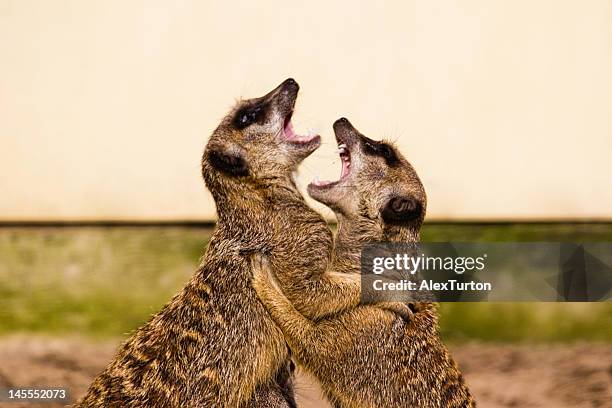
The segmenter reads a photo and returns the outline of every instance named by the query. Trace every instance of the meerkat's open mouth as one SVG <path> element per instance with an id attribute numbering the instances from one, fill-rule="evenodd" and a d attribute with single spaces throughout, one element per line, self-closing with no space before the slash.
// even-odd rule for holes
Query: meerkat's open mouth
<path id="1" fill-rule="evenodd" d="M 338 151 L 341 163 L 341 171 L 340 178 L 335 181 L 323 181 L 316 179 L 310 184 L 312 187 L 321 188 L 329 188 L 334 186 L 346 179 L 350 175 L 351 169 L 351 157 L 350 150 L 346 143 L 339 141 L 337 153 Z"/>
<path id="2" fill-rule="evenodd" d="M 283 127 L 283 139 L 288 142 L 292 144 L 299 145 L 308 145 L 320 139 L 320 136 L 313 132 L 309 130 L 308 135 L 299 135 L 294 131 L 293 126 L 291 121 L 293 110 L 287 114 L 284 120 Z"/>

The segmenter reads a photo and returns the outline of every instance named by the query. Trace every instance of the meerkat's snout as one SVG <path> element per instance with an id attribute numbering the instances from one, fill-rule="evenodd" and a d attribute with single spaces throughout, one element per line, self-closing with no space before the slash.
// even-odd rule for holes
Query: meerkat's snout
<path id="1" fill-rule="evenodd" d="M 279 136 L 279 142 L 285 145 L 292 151 L 302 151 L 297 155 L 305 157 L 318 148 L 320 144 L 320 136 L 315 134 L 300 135 L 295 132 L 292 123 L 292 119 L 299 89 L 299 85 L 292 77 L 284 81 L 276 88 L 263 97 L 254 99 L 246 102 L 242 108 L 237 111 L 234 120 L 235 127 L 242 130 L 253 124 L 258 124 L 263 127 L 271 130 Z"/>
<path id="2" fill-rule="evenodd" d="M 333 123 L 333 127 L 335 134 L 338 147 L 338 151 L 341 163 L 341 171 L 340 178 L 335 181 L 328 181 L 314 180 L 309 186 L 309 192 L 312 196 L 313 192 L 316 200 L 317 193 L 333 188 L 348 178 L 351 173 L 351 151 L 354 150 L 359 134 L 346 118 L 342 118 Z"/>
<path id="3" fill-rule="evenodd" d="M 315 134 L 300 135 L 295 132 L 291 121 L 293 114 L 296 100 L 299 89 L 298 83 L 294 79 L 290 78 L 282 83 L 279 87 L 278 102 L 283 119 L 282 124 L 282 131 L 281 133 L 283 141 L 295 149 L 304 150 L 308 155 L 320 146 L 321 139 L 319 135 Z"/>
<path id="4" fill-rule="evenodd" d="M 292 78 L 288 78 L 280 84 L 280 85 L 265 96 L 261 98 L 263 103 L 266 103 L 271 105 L 278 110 L 278 120 L 282 121 L 284 127 L 290 122 L 294 109 L 300 87 L 298 83 Z"/>
<path id="5" fill-rule="evenodd" d="M 343 117 L 334 122 L 333 127 L 338 147 L 338 152 L 341 164 L 340 176 L 338 180 L 334 181 L 328 181 L 314 180 L 308 187 L 308 192 L 311 197 L 335 209 L 334 204 L 342 199 L 350 189 L 354 187 L 356 182 L 354 175 L 359 169 L 361 161 L 359 147 L 361 135 L 352 125 L 347 119 Z"/>

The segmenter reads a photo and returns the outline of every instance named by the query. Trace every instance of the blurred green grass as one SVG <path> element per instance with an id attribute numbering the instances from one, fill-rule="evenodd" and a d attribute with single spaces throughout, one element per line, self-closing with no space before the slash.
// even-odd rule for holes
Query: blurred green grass
<path id="1" fill-rule="evenodd" d="M 100 337 L 124 335 L 136 329 L 176 293 L 191 276 L 206 246 L 211 228 L 189 227 L 144 226 L 140 227 L 96 227 L 32 228 L 0 227 L 0 334 L 31 332 L 62 335 L 76 334 Z M 444 338 L 453 341 L 477 340 L 490 341 L 572 341 L 576 340 L 612 342 L 612 303 L 565 304 L 555 303 L 456 303 L 441 305 L 441 328 Z M 452 224 L 430 223 L 423 226 L 422 241 L 485 241 L 554 241 L 585 242 L 612 241 L 612 224 Z"/>

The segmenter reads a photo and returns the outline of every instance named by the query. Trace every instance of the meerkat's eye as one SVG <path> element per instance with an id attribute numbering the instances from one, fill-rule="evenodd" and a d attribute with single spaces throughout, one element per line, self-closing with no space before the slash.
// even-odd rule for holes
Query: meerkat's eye
<path id="1" fill-rule="evenodd" d="M 363 142 L 364 150 L 366 154 L 378 156 L 384 158 L 387 165 L 391 167 L 395 166 L 400 163 L 399 159 L 395 152 L 393 148 L 387 144 L 383 142 L 377 142 L 366 138 Z"/>
<path id="2" fill-rule="evenodd" d="M 380 143 L 378 147 L 378 153 L 385 159 L 388 164 L 394 163 L 398 160 L 396 155 L 393 149 L 388 145 L 384 143 Z"/>
<path id="3" fill-rule="evenodd" d="M 260 106 L 255 106 L 253 107 L 247 107 L 239 110 L 236 115 L 234 119 L 234 124 L 238 129 L 242 129 L 256 122 L 260 121 L 263 113 L 263 108 Z"/>

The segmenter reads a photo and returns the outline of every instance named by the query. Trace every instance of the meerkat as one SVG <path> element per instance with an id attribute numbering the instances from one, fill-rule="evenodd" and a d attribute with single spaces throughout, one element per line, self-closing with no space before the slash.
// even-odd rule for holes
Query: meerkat
<path id="1" fill-rule="evenodd" d="M 283 293 L 284 287 L 277 275 L 282 273 L 265 255 L 256 254 L 251 257 L 254 276 L 253 283 L 259 297 L 283 332 L 296 361 L 318 379 L 326 396 L 335 407 L 353 408 L 408 407 L 474 407 L 475 403 L 457 366 L 449 354 L 438 333 L 438 316 L 436 306 L 429 302 L 408 303 L 408 318 L 400 318 L 400 313 L 392 313 L 376 305 L 361 305 L 340 313 L 335 306 L 327 311 L 319 310 L 319 319 L 310 319 L 294 307 L 290 298 Z M 342 171 L 339 181 L 311 183 L 308 188 L 310 196 L 333 209 L 339 222 L 333 257 L 335 269 L 359 277 L 360 253 L 364 243 L 375 241 L 418 242 L 426 208 L 425 190 L 415 170 L 391 143 L 371 140 L 358 132 L 346 118 L 334 122 L 334 129 L 340 148 Z M 335 292 L 331 289 L 317 296 L 310 295 L 308 300 L 322 306 L 333 303 L 335 298 L 356 296 L 340 285 Z"/>
<path id="2" fill-rule="evenodd" d="M 263 97 L 240 101 L 221 122 L 209 139 L 202 158 L 202 171 L 206 186 L 211 192 L 217 207 L 218 221 L 201 264 L 191 279 L 179 293 L 121 346 L 115 358 L 93 382 L 77 407 L 231 407 L 253 407 L 264 408 L 295 407 L 289 351 L 282 332 L 274 323 L 254 292 L 250 280 L 252 274 L 246 253 L 265 252 L 275 264 L 297 276 L 306 276 L 312 268 L 325 269 L 331 256 L 332 234 L 324 219 L 308 207 L 293 181 L 293 174 L 298 164 L 320 146 L 320 137 L 316 135 L 300 136 L 294 132 L 291 121 L 299 86 L 293 79 L 289 79 Z"/>

